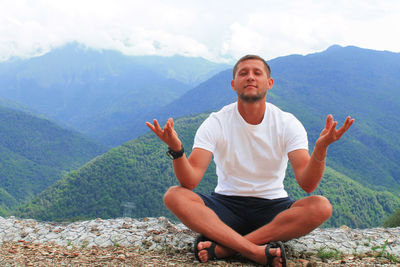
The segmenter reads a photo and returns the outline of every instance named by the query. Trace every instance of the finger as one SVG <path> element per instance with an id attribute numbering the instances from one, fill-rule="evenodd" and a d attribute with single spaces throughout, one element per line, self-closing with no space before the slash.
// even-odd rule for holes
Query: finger
<path id="1" fill-rule="evenodd" d="M 350 128 L 350 127 L 355 121 L 354 117 L 353 119 L 350 120 L 348 128 Z"/>
<path id="2" fill-rule="evenodd" d="M 352 120 L 350 116 L 348 117 L 349 119 L 347 123 L 347 129 L 351 127 L 350 126 L 354 123 L 355 119 L 353 118 Z"/>
<path id="3" fill-rule="evenodd" d="M 154 132 L 155 132 L 155 129 L 153 125 L 149 122 L 145 122 L 148 127 Z"/>
<path id="4" fill-rule="evenodd" d="M 349 123 L 347 123 L 343 133 L 347 131 L 351 126 L 354 122 L 356 120 L 352 119 L 347 122 Z"/>
<path id="5" fill-rule="evenodd" d="M 346 129 L 347 126 L 350 120 L 350 119 L 349 115 L 345 120 L 345 121 L 341 127 L 338 131 L 344 131 L 342 130 Z"/>
<path id="6" fill-rule="evenodd" d="M 162 130 L 157 120 L 155 118 L 153 121 L 155 129 L 157 130 L 155 131 L 162 132 Z"/>
<path id="7" fill-rule="evenodd" d="M 333 121 L 333 117 L 330 113 L 327 117 L 326 122 L 326 127 L 324 127 L 328 130 L 330 129 Z"/>
<path id="8" fill-rule="evenodd" d="M 348 116 L 342 126 L 338 131 L 338 134 L 340 134 L 340 136 L 344 134 L 344 132 L 346 132 L 350 127 L 354 121 L 354 119 L 351 119 L 350 116 Z"/>
<path id="9" fill-rule="evenodd" d="M 348 130 L 352 123 L 352 121 L 350 117 L 350 116 L 348 116 L 345 121 L 342 127 L 343 128 L 344 126 L 345 130 L 346 131 Z"/>
<path id="10" fill-rule="evenodd" d="M 164 132 L 165 131 L 169 133 L 171 132 L 171 121 L 168 119 L 164 128 Z"/>
<path id="11" fill-rule="evenodd" d="M 337 122 L 336 121 L 331 124 L 331 128 L 329 130 L 328 134 L 331 135 L 336 131 Z"/>
<path id="12" fill-rule="evenodd" d="M 324 135 L 329 139 L 335 139 L 336 132 L 335 134 L 337 122 L 333 122 L 330 126 L 330 128 L 326 129 L 326 133 Z"/>
<path id="13" fill-rule="evenodd" d="M 174 126 L 173 119 L 171 118 L 169 118 L 167 122 L 165 131 L 171 136 L 173 133 L 173 124 Z"/>
<path id="14" fill-rule="evenodd" d="M 352 119 L 349 115 L 346 119 L 345 123 L 344 124 L 338 132 L 340 134 L 339 138 L 349 129 L 354 122 L 356 120 Z"/>

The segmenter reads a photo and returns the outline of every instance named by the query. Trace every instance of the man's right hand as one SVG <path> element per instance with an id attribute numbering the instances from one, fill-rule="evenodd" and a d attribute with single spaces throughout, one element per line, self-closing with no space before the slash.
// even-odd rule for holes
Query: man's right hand
<path id="1" fill-rule="evenodd" d="M 169 118 L 164 127 L 164 129 L 161 129 L 160 125 L 156 119 L 153 120 L 153 124 L 149 123 L 151 122 L 146 122 L 146 124 L 162 141 L 168 145 L 168 147 L 174 151 L 180 151 L 182 147 L 182 144 L 176 132 L 173 127 L 174 123 L 172 118 Z"/>

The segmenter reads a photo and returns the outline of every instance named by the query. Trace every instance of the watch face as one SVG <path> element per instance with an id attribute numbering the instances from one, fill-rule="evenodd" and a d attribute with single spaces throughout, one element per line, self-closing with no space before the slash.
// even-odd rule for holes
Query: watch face
<path id="1" fill-rule="evenodd" d="M 168 152 L 167 150 L 166 154 L 167 154 L 169 158 L 173 160 L 174 158 L 174 157 L 169 150 Z"/>

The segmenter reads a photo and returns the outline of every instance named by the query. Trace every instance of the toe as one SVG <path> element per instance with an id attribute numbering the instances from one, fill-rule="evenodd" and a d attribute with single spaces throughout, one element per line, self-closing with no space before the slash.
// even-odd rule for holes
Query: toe
<path id="1" fill-rule="evenodd" d="M 202 250 L 202 252 L 201 250 L 198 254 L 200 261 L 200 262 L 204 262 L 203 263 L 207 261 L 208 259 L 208 255 L 207 251 Z"/>
<path id="2" fill-rule="evenodd" d="M 211 246 L 212 243 L 210 241 L 207 241 L 203 242 L 199 242 L 198 247 L 197 247 L 199 252 L 198 253 L 198 254 L 200 261 L 204 263 L 204 262 L 208 261 L 209 255 L 208 257 L 208 253 L 206 249 Z"/>
<path id="3" fill-rule="evenodd" d="M 200 251 L 205 249 L 211 246 L 212 243 L 209 241 L 205 241 L 203 242 L 199 242 L 197 246 L 198 250 Z"/>
<path id="4" fill-rule="evenodd" d="M 276 256 L 276 257 L 273 262 L 274 262 L 274 266 L 282 266 L 281 250 L 278 248 L 273 250 L 275 251 L 273 252 L 271 252 L 271 254 Z"/>
<path id="5" fill-rule="evenodd" d="M 281 249 L 279 248 L 270 248 L 269 251 L 270 255 L 275 257 L 272 260 L 272 265 L 275 266 L 282 266 L 282 264 Z M 267 259 L 266 257 L 266 261 L 268 261 Z"/>

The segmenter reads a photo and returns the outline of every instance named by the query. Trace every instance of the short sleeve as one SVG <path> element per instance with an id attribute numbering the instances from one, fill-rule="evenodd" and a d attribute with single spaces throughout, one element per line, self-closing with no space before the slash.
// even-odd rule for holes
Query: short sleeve
<path id="1" fill-rule="evenodd" d="M 291 115 L 286 128 L 285 129 L 285 135 L 286 153 L 288 153 L 292 151 L 300 149 L 304 149 L 308 150 L 308 140 L 307 133 L 304 127 L 300 121 L 294 116 L 291 113 Z"/>
<path id="2" fill-rule="evenodd" d="M 212 113 L 200 126 L 197 131 L 194 140 L 193 149 L 196 148 L 201 148 L 209 151 L 213 153 L 214 153 L 216 146 L 217 140 L 216 136 L 217 137 L 219 130 L 218 130 L 220 127 L 218 122 L 216 118 L 215 118 Z"/>

